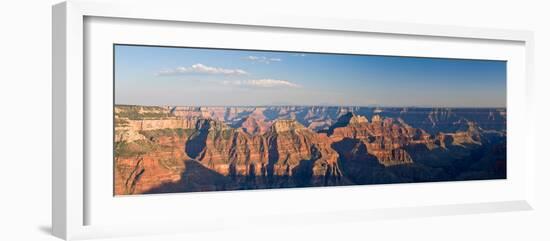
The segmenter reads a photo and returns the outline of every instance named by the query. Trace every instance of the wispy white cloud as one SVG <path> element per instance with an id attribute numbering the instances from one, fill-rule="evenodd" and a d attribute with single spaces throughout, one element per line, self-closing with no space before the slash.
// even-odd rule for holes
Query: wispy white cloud
<path id="1" fill-rule="evenodd" d="M 280 62 L 283 60 L 279 58 L 268 58 L 264 56 L 248 56 L 243 59 L 250 61 L 262 63 L 269 64 L 273 62 Z"/>
<path id="2" fill-rule="evenodd" d="M 256 80 L 227 80 L 222 82 L 224 85 L 241 87 L 264 88 L 298 88 L 301 86 L 297 84 L 286 80 L 266 79 L 258 79 Z"/>
<path id="3" fill-rule="evenodd" d="M 177 75 L 188 74 L 207 74 L 218 75 L 216 74 L 223 75 L 247 75 L 248 73 L 241 69 L 229 69 L 207 66 L 199 63 L 191 65 L 190 67 L 179 67 L 171 69 L 167 69 L 159 71 L 156 75 L 163 76 Z"/>

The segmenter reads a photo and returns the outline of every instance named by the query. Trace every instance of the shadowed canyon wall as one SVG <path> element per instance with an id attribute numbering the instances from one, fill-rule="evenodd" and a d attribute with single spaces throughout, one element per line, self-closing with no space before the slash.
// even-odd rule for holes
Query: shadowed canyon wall
<path id="1" fill-rule="evenodd" d="M 115 106 L 115 195 L 150 193 L 182 192 L 347 185 L 491 179 L 506 178 L 506 110 L 494 108 L 479 109 L 339 107 L 278 106 L 268 107 L 175 107 Z"/>

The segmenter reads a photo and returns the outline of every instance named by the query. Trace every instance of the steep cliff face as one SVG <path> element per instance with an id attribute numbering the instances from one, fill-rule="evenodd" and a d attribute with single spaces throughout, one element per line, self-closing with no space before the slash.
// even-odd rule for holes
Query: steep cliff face
<path id="1" fill-rule="evenodd" d="M 394 123 L 392 119 L 384 119 L 378 115 L 373 116 L 372 121 L 369 123 L 366 117 L 355 115 L 350 113 L 342 116 L 334 127 L 329 130 L 330 136 L 333 141 L 337 143 L 345 139 L 350 139 L 359 140 L 365 147 L 367 153 L 377 158 L 378 162 L 385 166 L 405 164 L 412 163 L 413 161 L 407 151 L 402 148 L 413 142 L 421 142 L 425 139 L 419 139 L 425 137 L 415 129 L 410 127 Z M 350 156 L 350 158 L 359 158 L 356 156 Z M 358 153 L 360 156 L 364 153 Z"/>
<path id="2" fill-rule="evenodd" d="M 115 111 L 115 195 L 145 193 L 180 192 L 340 185 L 474 179 L 487 178 L 502 178 L 506 176 L 506 132 L 502 125 L 505 121 L 505 111 L 497 109 L 479 110 L 466 110 L 406 108 L 323 107 L 158 107 L 116 106 Z"/>
<path id="3" fill-rule="evenodd" d="M 265 133 L 270 127 L 272 123 L 271 122 L 267 122 L 266 123 L 265 118 L 249 116 L 243 119 L 242 123 L 239 124 L 240 128 L 241 128 L 247 133 L 252 135 L 261 134 Z"/>
<path id="4" fill-rule="evenodd" d="M 188 155 L 210 169 L 225 176 L 238 177 L 253 177 L 268 187 L 273 179 L 278 179 L 279 182 L 286 177 L 285 183 L 280 185 L 291 185 L 296 181 L 303 183 L 310 183 L 325 182 L 324 177 L 330 178 L 343 176 L 338 166 L 338 154 L 330 147 L 331 141 L 326 135 L 319 135 L 294 120 L 276 120 L 264 134 L 253 134 L 247 133 L 242 129 L 229 128 L 214 120 L 210 120 L 202 126 L 188 139 L 186 150 Z"/>
<path id="5" fill-rule="evenodd" d="M 189 159 L 184 150 L 187 137 L 185 133 L 179 129 L 161 129 L 159 130 L 151 130 L 138 132 L 142 139 L 136 141 L 122 140 L 115 142 L 115 194 L 128 194 L 145 193 L 154 188 L 166 183 L 180 181 L 180 174 L 185 169 L 184 160 Z"/>
<path id="6" fill-rule="evenodd" d="M 206 120 L 203 125 L 197 127 L 197 131 L 188 139 L 186 151 L 189 156 L 195 159 L 207 167 L 223 175 L 239 175 L 243 176 L 263 173 L 268 160 L 268 147 L 265 138 L 259 135 L 250 135 L 246 133 L 241 129 L 233 129 L 216 120 Z"/>
<path id="7" fill-rule="evenodd" d="M 368 138 L 371 134 L 371 125 L 366 117 L 356 115 L 350 112 L 344 115 L 342 115 L 334 125 L 330 127 L 328 132 L 331 137 L 335 142 L 344 138 L 361 139 Z"/>
<path id="8" fill-rule="evenodd" d="M 167 129 L 192 129 L 195 127 L 196 123 L 199 119 L 197 118 L 187 118 L 183 119 L 182 118 L 178 119 L 156 119 L 134 120 L 127 120 L 129 125 L 133 130 L 144 131 L 148 130 Z"/>
<path id="9" fill-rule="evenodd" d="M 340 179 L 343 175 L 338 164 L 338 154 L 331 147 L 331 141 L 326 135 L 318 134 L 302 125 L 294 120 L 278 120 L 273 124 L 271 128 L 264 136 L 270 145 L 270 164 L 273 170 L 273 175 L 301 176 L 305 178 L 312 178 L 311 183 L 322 183 L 327 184 L 340 181 Z M 299 180 L 303 182 L 307 182 L 307 180 Z"/>

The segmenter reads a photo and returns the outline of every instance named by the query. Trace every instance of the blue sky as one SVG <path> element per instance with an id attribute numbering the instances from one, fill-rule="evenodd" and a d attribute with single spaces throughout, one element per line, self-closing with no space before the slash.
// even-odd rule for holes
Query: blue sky
<path id="1" fill-rule="evenodd" d="M 489 60 L 469 60 L 333 54 L 230 50 L 145 46 L 115 45 L 115 104 L 152 105 L 231 106 L 298 105 L 389 106 L 477 107 L 506 107 L 506 62 Z"/>

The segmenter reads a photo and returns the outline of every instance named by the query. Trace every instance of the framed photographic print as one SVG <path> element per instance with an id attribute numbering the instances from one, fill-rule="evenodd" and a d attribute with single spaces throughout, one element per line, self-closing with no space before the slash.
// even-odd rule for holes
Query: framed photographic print
<path id="1" fill-rule="evenodd" d="M 233 16 L 207 16 L 177 3 L 159 6 L 138 2 L 131 6 L 83 1 L 69 1 L 53 7 L 54 76 L 53 219 L 54 234 L 64 239 L 74 239 L 126 235 L 198 231 L 225 228 L 235 225 L 294 225 L 323 222 L 473 213 L 532 209 L 534 171 L 533 138 L 529 117 L 530 83 L 532 68 L 532 34 L 526 31 L 485 29 L 347 20 L 268 16 L 256 19 Z M 154 6 L 159 11 L 146 11 Z"/>
<path id="2" fill-rule="evenodd" d="M 346 54 L 175 47 L 114 44 L 115 119 L 114 160 L 115 195 L 119 195 L 332 186 L 477 180 L 506 179 L 506 61 Z"/>

